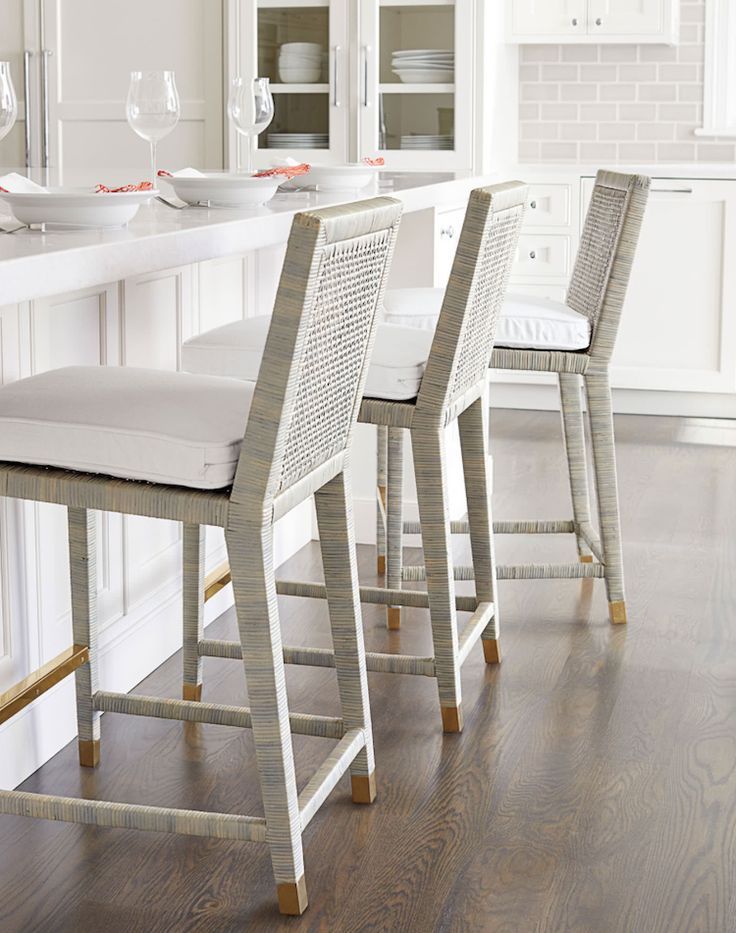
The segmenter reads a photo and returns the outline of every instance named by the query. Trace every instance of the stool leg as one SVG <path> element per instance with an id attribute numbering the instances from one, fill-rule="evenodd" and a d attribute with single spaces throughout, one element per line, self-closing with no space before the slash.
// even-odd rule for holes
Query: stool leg
<path id="1" fill-rule="evenodd" d="M 616 469 L 611 390 L 608 373 L 589 375 L 585 377 L 592 442 L 593 457 L 603 554 L 605 559 L 605 577 L 609 607 L 609 615 L 612 623 L 626 623 L 626 615 L 622 551 Z"/>
<path id="2" fill-rule="evenodd" d="M 388 428 L 387 466 L 387 503 L 386 507 L 387 523 L 387 546 L 386 587 L 394 589 L 402 588 L 403 540 L 403 429 Z M 401 623 L 401 607 L 390 605 L 387 609 L 387 625 L 390 630 L 399 630 Z"/>
<path id="3" fill-rule="evenodd" d="M 380 577 L 386 573 L 386 530 L 385 517 L 387 498 L 387 491 L 386 466 L 388 429 L 383 426 L 377 426 L 377 470 L 376 533 L 377 559 L 377 573 Z"/>
<path id="4" fill-rule="evenodd" d="M 442 429 L 433 428 L 423 431 L 418 426 L 412 429 L 412 443 L 428 595 L 434 648 L 435 666 L 444 732 L 461 732 L 463 725 L 454 575 L 446 485 L 447 479 L 444 433 Z"/>
<path id="5" fill-rule="evenodd" d="M 468 512 L 468 517 L 475 583 L 476 597 L 481 602 L 494 602 L 494 616 L 482 634 L 483 651 L 486 663 L 500 663 L 498 595 L 492 522 L 490 487 L 488 475 L 488 429 L 486 401 L 484 397 L 475 402 L 460 415 L 458 420 Z"/>
<path id="6" fill-rule="evenodd" d="M 182 695 L 185 700 L 200 701 L 202 696 L 202 660 L 199 654 L 199 645 L 203 636 L 204 590 L 205 526 L 184 523 L 183 528 L 183 682 Z"/>
<path id="7" fill-rule="evenodd" d="M 269 523 L 253 532 L 251 523 L 235 514 L 225 532 L 232 574 L 236 612 L 247 684 L 267 832 L 281 913 L 300 915 L 307 907 L 300 819 L 289 716 L 273 560 L 273 529 Z"/>
<path id="8" fill-rule="evenodd" d="M 579 527 L 584 522 L 591 524 L 591 515 L 588 482 L 588 475 L 580 379 L 579 375 L 558 373 L 560 393 L 562 429 L 566 452 L 574 520 Z M 580 562 L 592 562 L 593 556 L 582 537 L 577 534 L 577 545 Z"/>
<path id="9" fill-rule="evenodd" d="M 363 728 L 367 742 L 351 765 L 352 794 L 354 803 L 372 803 L 375 798 L 375 769 L 358 577 L 349 475 L 345 471 L 334 478 L 314 495 L 331 627 L 336 670 L 345 729 Z"/>
<path id="10" fill-rule="evenodd" d="M 97 663 L 98 659 L 97 617 L 96 544 L 96 521 L 94 512 L 85 509 L 68 507 L 68 522 L 73 630 L 73 643 L 89 647 L 89 661 L 75 670 L 79 755 L 80 765 L 87 767 L 96 767 L 100 759 L 100 713 L 94 709 L 93 698 L 98 689 Z"/>

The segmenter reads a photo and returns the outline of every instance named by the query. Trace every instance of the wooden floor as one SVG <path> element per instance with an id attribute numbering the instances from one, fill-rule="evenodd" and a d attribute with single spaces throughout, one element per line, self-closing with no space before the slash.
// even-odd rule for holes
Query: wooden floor
<path id="1" fill-rule="evenodd" d="M 305 851 L 310 908 L 299 921 L 278 917 L 267 847 L 0 817 L 0 932 L 46 933 L 282 930 L 301 931 L 565 931 L 645 933 L 734 933 L 736 921 L 736 450 L 676 444 L 677 421 L 623 416 L 617 424 L 630 625 L 609 626 L 602 582 L 508 582 L 501 586 L 503 665 L 485 668 L 479 645 L 463 670 L 465 730 L 461 737 L 441 735 L 435 684 L 431 679 L 370 675 L 380 795 L 372 807 L 354 807 L 344 778 L 306 832 Z M 71 745 L 24 784 L 26 790 L 261 814 L 251 735 L 227 728 L 108 716 L 103 717 L 102 765 L 95 773 L 79 768 Z M 496 518 L 570 516 L 555 415 L 499 412 L 492 417 Z M 366 642 L 373 649 L 428 650 L 428 626 L 423 611 L 406 612 L 403 632 L 388 635 L 380 609 L 365 607 Z M 334 672 L 300 668 L 288 673 L 293 709 L 336 714 Z M 291 643 L 330 644 L 323 605 L 283 598 L 284 629 Z M 234 704 L 245 699 L 244 677 L 238 663 L 212 660 L 205 665 L 205 697 Z M 540 554 L 573 556 L 570 540 L 499 540 L 500 559 Z M 179 695 L 178 655 L 140 685 L 140 692 Z M 317 739 L 296 738 L 298 779 L 303 784 L 330 744 Z M 319 553 L 313 544 L 292 560 L 287 573 L 313 579 L 319 574 Z M 214 635 L 234 635 L 233 619 L 227 616 L 208 630 Z M 371 579 L 373 552 L 361 548 L 362 576 Z"/>

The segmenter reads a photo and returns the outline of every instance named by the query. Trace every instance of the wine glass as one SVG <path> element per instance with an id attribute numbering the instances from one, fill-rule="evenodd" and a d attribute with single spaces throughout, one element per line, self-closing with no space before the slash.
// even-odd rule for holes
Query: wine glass
<path id="1" fill-rule="evenodd" d="M 126 104 L 127 121 L 136 134 L 149 142 L 151 157 L 151 180 L 155 189 L 157 180 L 156 169 L 156 144 L 174 129 L 180 119 L 180 102 L 173 71 L 131 71 L 131 79 Z"/>
<path id="2" fill-rule="evenodd" d="M 13 127 L 17 117 L 17 100 L 10 71 L 10 63 L 3 60 L 0 64 L 0 140 L 7 136 Z"/>
<path id="3" fill-rule="evenodd" d="M 249 174 L 252 170 L 252 138 L 258 135 L 270 125 L 274 115 L 274 104 L 268 78 L 256 78 L 252 80 L 236 77 L 231 82 L 228 103 L 228 114 L 238 133 L 248 138 L 245 154 L 245 164 L 241 170 Z"/>

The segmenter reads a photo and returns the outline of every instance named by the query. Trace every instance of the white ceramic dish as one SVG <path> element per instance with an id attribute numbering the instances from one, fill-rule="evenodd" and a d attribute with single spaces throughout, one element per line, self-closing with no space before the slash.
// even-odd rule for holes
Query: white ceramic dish
<path id="1" fill-rule="evenodd" d="M 398 70 L 394 69 L 394 74 L 395 72 L 403 83 L 414 83 L 418 84 L 433 83 L 453 83 L 454 79 L 454 70 L 424 69 L 404 69 Z"/>
<path id="2" fill-rule="evenodd" d="M 116 228 L 124 226 L 134 217 L 140 206 L 158 194 L 157 190 L 142 192 L 123 192 L 95 193 L 88 188 L 50 187 L 45 191 L 21 193 L 0 193 L 0 199 L 8 204 L 14 217 L 20 222 L 29 225 L 48 225 L 81 228 Z"/>
<path id="3" fill-rule="evenodd" d="M 283 178 L 277 177 L 255 178 L 251 176 L 220 172 L 214 172 L 192 177 L 165 176 L 161 179 L 173 188 L 176 196 L 190 204 L 206 203 L 214 207 L 254 207 L 262 205 L 272 198 Z"/>
<path id="4" fill-rule="evenodd" d="M 289 84 L 314 83 L 318 83 L 321 76 L 321 65 L 313 68 L 289 67 L 279 64 L 279 75 L 281 82 Z"/>
<path id="5" fill-rule="evenodd" d="M 336 191 L 359 190 L 365 187 L 375 178 L 380 168 L 361 164 L 335 165 L 312 165 L 309 173 L 301 177 L 302 183 L 309 186 L 313 185 L 322 191 Z"/>

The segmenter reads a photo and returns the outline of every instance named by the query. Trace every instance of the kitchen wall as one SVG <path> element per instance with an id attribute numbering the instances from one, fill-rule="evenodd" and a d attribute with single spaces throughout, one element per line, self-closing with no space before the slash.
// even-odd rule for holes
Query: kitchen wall
<path id="1" fill-rule="evenodd" d="M 519 152 L 521 162 L 733 162 L 736 158 L 736 140 L 695 137 L 693 130 L 702 125 L 705 0 L 682 0 L 679 46 L 545 45 L 523 46 L 520 51 L 520 129 Z"/>

